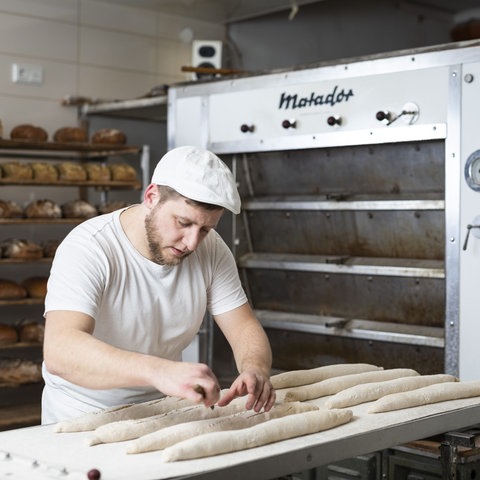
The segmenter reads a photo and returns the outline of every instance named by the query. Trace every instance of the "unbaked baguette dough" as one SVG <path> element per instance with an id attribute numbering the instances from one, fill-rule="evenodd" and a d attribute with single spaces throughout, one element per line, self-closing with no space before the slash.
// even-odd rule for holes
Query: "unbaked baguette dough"
<path id="1" fill-rule="evenodd" d="M 301 370 L 296 370 L 285 372 L 272 376 L 270 380 L 275 389 L 281 389 L 305 385 L 315 383 L 329 378 L 351 374 L 360 373 L 370 371 L 383 370 L 383 368 L 374 365 L 359 363 L 354 364 L 340 364 L 324 366 L 311 369 Z"/>
<path id="2" fill-rule="evenodd" d="M 392 411 L 451 400 L 480 396 L 480 380 L 475 380 L 466 382 L 453 382 L 431 385 L 411 391 L 387 395 L 374 402 L 367 413 L 376 413 Z"/>
<path id="3" fill-rule="evenodd" d="M 360 384 L 390 380 L 396 378 L 420 375 L 415 370 L 398 368 L 398 369 L 381 370 L 377 371 L 346 375 L 339 377 L 330 378 L 316 383 L 299 387 L 286 391 L 284 401 L 302 401 L 319 398 L 325 396 L 335 394 L 347 388 Z"/>
<path id="4" fill-rule="evenodd" d="M 438 374 L 434 375 L 416 376 L 405 377 L 379 382 L 368 383 L 354 386 L 341 391 L 332 396 L 324 403 L 324 407 L 329 408 L 344 408 L 376 400 L 386 395 L 413 390 L 437 383 L 452 382 L 458 381 L 456 377 L 446 374 Z"/>
<path id="5" fill-rule="evenodd" d="M 321 410 L 295 414 L 271 420 L 254 426 L 239 430 L 215 432 L 203 434 L 180 442 L 163 450 L 162 459 L 167 462 L 212 456 L 251 448 L 269 444 L 279 441 L 310 434 L 333 428 L 350 421 L 353 415 L 351 410 L 344 409 L 338 410 Z"/>
<path id="6" fill-rule="evenodd" d="M 130 404 L 115 406 L 62 421 L 54 425 L 54 431 L 59 433 L 62 432 L 70 432 L 91 431 L 103 425 L 113 422 L 130 419 L 137 419 L 168 412 L 173 409 L 181 408 L 194 404 L 189 400 L 168 396 L 162 398 L 146 402 L 135 404 Z"/>
<path id="7" fill-rule="evenodd" d="M 231 415 L 219 417 L 214 419 L 207 419 L 174 425 L 158 430 L 132 441 L 127 447 L 126 452 L 132 454 L 164 449 L 181 441 L 203 434 L 207 433 L 247 428 L 273 419 L 304 412 L 318 410 L 318 407 L 312 404 L 297 402 L 276 404 L 269 412 L 256 412 L 252 410 L 239 412 Z"/>
<path id="8" fill-rule="evenodd" d="M 199 420 L 215 418 L 232 414 L 244 410 L 245 398 L 241 402 L 236 399 L 228 405 L 224 407 L 207 408 L 203 404 L 199 405 L 189 406 L 164 413 L 134 420 L 126 420 L 114 422 L 98 427 L 87 441 L 88 445 L 91 446 L 102 443 L 111 443 L 134 439 L 142 436 L 157 430 L 177 424 Z"/>

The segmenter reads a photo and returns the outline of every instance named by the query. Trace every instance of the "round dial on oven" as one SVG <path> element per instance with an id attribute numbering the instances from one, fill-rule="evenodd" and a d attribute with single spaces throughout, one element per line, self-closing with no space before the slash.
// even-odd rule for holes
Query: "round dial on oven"
<path id="1" fill-rule="evenodd" d="M 466 181 L 469 187 L 476 191 L 480 191 L 480 150 L 476 150 L 469 156 L 466 162 L 465 169 L 465 173 L 464 171 Z"/>

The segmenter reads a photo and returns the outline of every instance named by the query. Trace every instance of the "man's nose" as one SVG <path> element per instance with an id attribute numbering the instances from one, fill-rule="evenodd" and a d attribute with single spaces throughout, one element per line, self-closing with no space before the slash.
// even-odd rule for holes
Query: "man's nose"
<path id="1" fill-rule="evenodd" d="M 199 243 L 200 243 L 200 234 L 199 230 L 194 229 L 190 229 L 186 235 L 185 235 L 183 240 L 185 245 L 189 251 L 193 251 L 197 248 Z"/>

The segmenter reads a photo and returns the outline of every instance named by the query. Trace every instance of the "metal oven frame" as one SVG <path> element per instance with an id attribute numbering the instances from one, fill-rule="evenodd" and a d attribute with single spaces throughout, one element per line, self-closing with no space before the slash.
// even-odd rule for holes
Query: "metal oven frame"
<path id="1" fill-rule="evenodd" d="M 479 122 L 480 110 L 475 106 L 480 96 L 480 42 L 473 41 L 399 52 L 242 77 L 175 85 L 170 87 L 168 95 L 168 148 L 188 144 L 200 145 L 228 158 L 234 171 L 241 171 L 242 154 L 367 145 L 397 144 L 405 142 L 444 141 L 445 190 L 443 199 L 400 207 L 444 210 L 444 265 L 424 266 L 421 271 L 404 269 L 402 274 L 443 279 L 445 290 L 445 317 L 441 331 L 395 329 L 382 331 L 366 328 L 331 331 L 313 317 L 299 315 L 293 323 L 283 318 L 281 313 L 256 312 L 266 327 L 290 329 L 313 333 L 437 347 L 444 350 L 444 371 L 459 376 L 462 380 L 478 378 L 475 366 L 477 345 L 480 339 L 480 331 L 477 327 L 477 277 L 480 273 L 480 247 L 476 225 L 480 202 L 475 167 L 472 173 L 472 161 L 480 147 L 476 126 Z M 241 248 L 238 221 L 232 221 L 227 236 L 236 257 Z M 297 202 L 295 208 L 320 209 L 325 205 L 318 199 L 311 202 Z M 263 209 L 261 199 L 245 199 L 243 208 Z M 275 260 L 278 265 L 296 269 L 295 261 L 283 258 Z M 393 118 L 375 118 L 375 112 L 392 112 Z M 273 200 L 267 208 L 289 208 L 284 201 L 277 204 Z M 375 271 L 375 266 L 369 265 L 364 272 L 357 266 L 359 274 Z M 355 103 L 346 97 L 352 88 L 356 95 Z M 319 101 L 313 91 L 325 93 Z M 323 104 L 321 109 L 315 110 L 315 100 Z M 411 105 L 415 111 L 407 112 L 401 109 Z M 338 272 L 340 266 L 332 265 L 332 272 Z M 469 231 L 468 247 L 464 249 Z"/>

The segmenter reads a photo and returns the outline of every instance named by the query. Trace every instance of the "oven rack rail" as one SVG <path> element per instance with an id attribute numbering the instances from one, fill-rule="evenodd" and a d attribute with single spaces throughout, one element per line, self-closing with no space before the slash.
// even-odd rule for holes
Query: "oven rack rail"
<path id="1" fill-rule="evenodd" d="M 293 211 L 359 211 L 380 210 L 415 211 L 426 210 L 441 211 L 445 209 L 445 201 L 436 195 L 426 196 L 420 199 L 405 195 L 396 195 L 394 200 L 391 195 L 387 196 L 372 195 L 367 198 L 364 196 L 358 196 L 340 192 L 339 193 L 313 197 L 304 196 L 274 197 L 262 197 L 246 199 L 242 201 L 242 210 L 247 211 L 278 210 Z"/>
<path id="2" fill-rule="evenodd" d="M 350 319 L 338 317 L 267 310 L 260 310 L 256 309 L 254 313 L 264 328 L 284 330 L 356 339 L 414 345 L 436 348 L 444 348 L 445 344 L 444 337 L 444 329 L 440 327 L 434 327 L 383 322 L 360 319 Z"/>
<path id="3" fill-rule="evenodd" d="M 313 255 L 273 253 L 247 253 L 240 257 L 237 262 L 239 268 L 250 269 L 283 270 L 322 273 L 330 273 L 358 275 L 406 277 L 437 279 L 445 279 L 444 260 L 387 258 L 377 257 L 359 257 L 335 255 Z"/>

